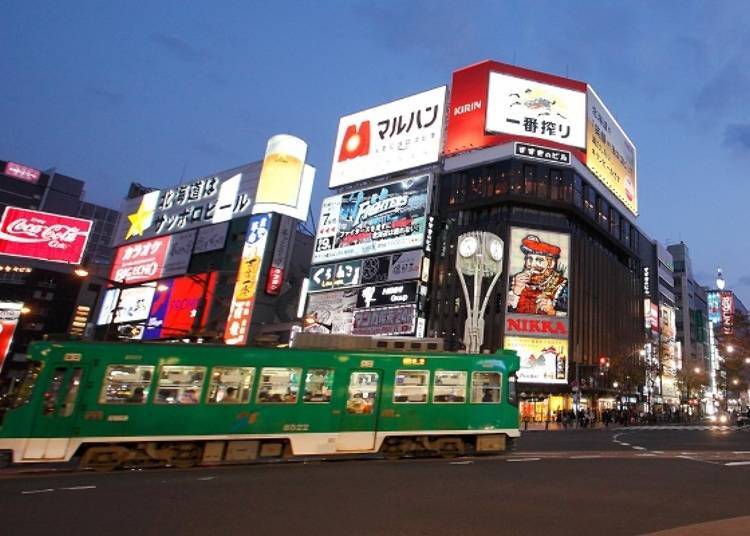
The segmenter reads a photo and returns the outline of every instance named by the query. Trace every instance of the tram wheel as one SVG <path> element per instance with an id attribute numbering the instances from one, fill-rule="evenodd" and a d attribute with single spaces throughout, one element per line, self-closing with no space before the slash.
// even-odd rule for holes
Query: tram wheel
<path id="1" fill-rule="evenodd" d="M 106 472 L 111 471 L 119 467 L 122 462 L 122 447 L 92 447 L 87 449 L 82 458 L 80 464 L 80 468 L 89 468 L 99 472 Z"/>
<path id="2" fill-rule="evenodd" d="M 202 453 L 202 448 L 196 444 L 188 443 L 190 444 L 178 445 L 172 447 L 174 453 L 171 460 L 172 465 L 178 468 L 188 468 L 196 466 L 200 461 Z"/>
<path id="3" fill-rule="evenodd" d="M 454 458 L 463 455 L 465 450 L 464 442 L 458 438 L 443 438 L 436 441 L 439 454 L 444 458 Z"/>

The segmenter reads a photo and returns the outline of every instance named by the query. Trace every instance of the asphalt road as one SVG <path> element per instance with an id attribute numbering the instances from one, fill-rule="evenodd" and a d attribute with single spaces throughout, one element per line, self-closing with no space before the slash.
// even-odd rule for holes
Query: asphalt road
<path id="1" fill-rule="evenodd" d="M 511 456 L 452 460 L 431 459 L 390 462 L 381 460 L 323 461 L 182 470 L 166 469 L 107 473 L 7 474 L 0 481 L 0 534 L 62 534 L 153 535 L 208 534 L 230 535 L 303 534 L 309 535 L 368 534 L 477 534 L 636 535 L 680 526 L 750 515 L 750 432 L 732 431 L 714 436 L 718 431 L 662 430 L 527 432 L 521 449 Z M 743 526 L 739 534 L 750 534 L 750 517 Z"/>

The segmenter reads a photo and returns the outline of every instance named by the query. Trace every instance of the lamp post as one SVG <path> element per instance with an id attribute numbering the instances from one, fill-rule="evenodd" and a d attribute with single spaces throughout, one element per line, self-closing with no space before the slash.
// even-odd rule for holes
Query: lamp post
<path id="1" fill-rule="evenodd" d="M 458 251 L 456 257 L 456 266 L 466 302 L 467 318 L 464 331 L 464 342 L 467 353 L 479 353 L 484 339 L 484 321 L 483 317 L 492 291 L 502 272 L 502 264 L 504 253 L 504 243 L 498 236 L 488 232 L 475 231 L 462 234 L 458 238 Z M 482 300 L 481 296 L 482 284 L 485 277 L 493 277 Z M 471 300 L 465 276 L 473 277 L 473 300 Z"/>

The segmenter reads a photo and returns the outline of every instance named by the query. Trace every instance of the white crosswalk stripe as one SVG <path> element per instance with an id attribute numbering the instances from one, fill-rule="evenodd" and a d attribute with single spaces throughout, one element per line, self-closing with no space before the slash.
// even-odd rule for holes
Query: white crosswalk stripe
<path id="1" fill-rule="evenodd" d="M 624 426 L 613 428 L 619 431 L 628 431 L 626 430 L 642 431 L 657 430 L 661 431 L 665 430 L 688 431 L 704 431 L 708 430 L 715 431 L 739 431 L 750 432 L 750 427 L 744 426 L 716 425 L 659 425 L 641 426 L 637 425 L 635 426 Z"/>

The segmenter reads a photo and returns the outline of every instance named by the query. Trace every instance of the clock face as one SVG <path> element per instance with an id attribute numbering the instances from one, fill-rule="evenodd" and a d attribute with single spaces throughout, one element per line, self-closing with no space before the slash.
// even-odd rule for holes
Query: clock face
<path id="1" fill-rule="evenodd" d="M 472 236 L 468 236 L 463 239 L 459 245 L 459 252 L 461 256 L 465 257 L 469 257 L 475 254 L 478 248 L 478 242 L 476 238 Z"/>
<path id="2" fill-rule="evenodd" d="M 502 243 L 494 239 L 490 244 L 490 255 L 495 261 L 500 262 L 503 258 L 503 247 Z"/>

